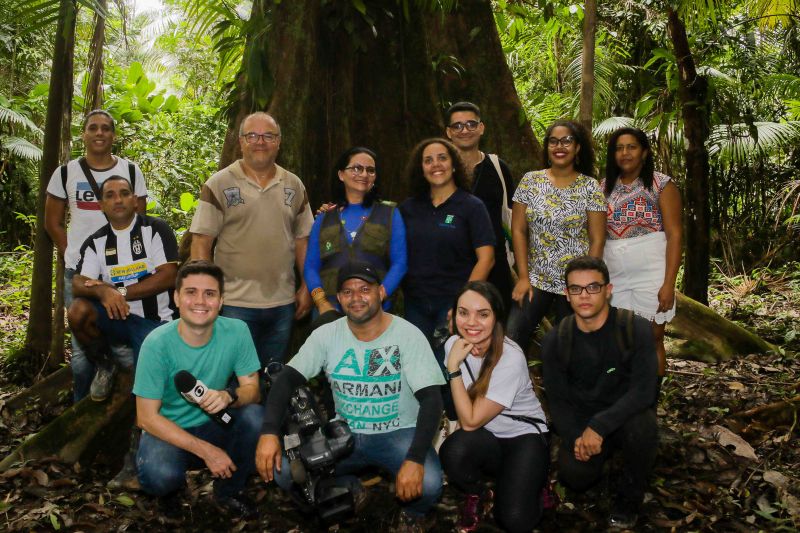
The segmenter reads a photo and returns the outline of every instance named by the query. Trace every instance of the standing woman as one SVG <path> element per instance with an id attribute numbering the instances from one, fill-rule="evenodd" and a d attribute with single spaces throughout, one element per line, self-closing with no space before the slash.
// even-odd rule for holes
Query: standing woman
<path id="1" fill-rule="evenodd" d="M 420 329 L 432 344 L 434 329 L 446 324 L 447 314 L 456 295 L 467 281 L 486 279 L 494 263 L 495 236 L 484 204 L 465 190 L 465 169 L 457 150 L 448 140 L 433 138 L 422 142 L 413 149 L 406 171 L 411 197 L 399 206 L 405 223 L 408 255 L 408 269 L 403 282 L 405 318 Z M 442 363 L 443 353 L 437 349 L 437 357 Z"/>
<path id="2" fill-rule="evenodd" d="M 546 480 L 549 461 L 548 430 L 542 408 L 533 390 L 525 357 L 518 345 L 504 336 L 502 300 L 496 288 L 485 282 L 469 282 L 455 300 L 452 316 L 452 330 L 458 334 L 446 342 L 447 360 L 446 364 L 451 392 L 461 428 L 447 438 L 440 449 L 440 459 L 449 481 L 466 495 L 457 529 L 464 531 L 475 530 L 482 517 L 482 511 L 491 501 L 493 492 L 485 487 L 486 481 L 494 480 L 496 493 L 495 518 L 504 531 L 531 531 L 539 521 L 542 512 L 540 495 Z"/>
<path id="3" fill-rule="evenodd" d="M 318 314 L 340 309 L 336 294 L 338 270 L 352 260 L 364 261 L 373 265 L 380 274 L 387 297 L 384 308 L 388 308 L 391 303 L 388 299 L 397 289 L 406 271 L 407 265 L 405 227 L 399 211 L 392 203 L 380 201 L 376 181 L 378 173 L 377 156 L 372 150 L 362 147 L 354 147 L 343 153 L 338 159 L 333 172 L 331 186 L 335 204 L 317 217 L 310 233 L 308 249 L 304 266 L 304 275 Z"/>
<path id="4" fill-rule="evenodd" d="M 548 166 L 544 169 L 527 173 L 522 179 L 513 197 L 512 238 L 518 280 L 512 292 L 513 305 L 509 318 L 509 337 L 525 349 L 543 317 L 554 304 L 557 322 L 572 312 L 565 296 L 564 270 L 571 259 L 583 255 L 602 257 L 605 238 L 605 201 L 598 182 L 592 177 L 594 156 L 591 140 L 583 126 L 573 121 L 557 121 L 548 128 L 544 140 L 544 159 Z"/>
<path id="5" fill-rule="evenodd" d="M 613 286 L 612 303 L 615 307 L 629 309 L 652 322 L 658 360 L 658 376 L 665 374 L 666 353 L 663 341 L 665 326 L 675 315 L 675 286 L 682 255 L 681 195 L 678 189 L 667 175 L 654 171 L 654 158 L 648 138 L 644 132 L 635 128 L 623 128 L 614 132 L 609 139 L 607 150 L 606 178 L 601 184 L 608 202 L 607 219 L 607 239 L 604 256 Z"/>

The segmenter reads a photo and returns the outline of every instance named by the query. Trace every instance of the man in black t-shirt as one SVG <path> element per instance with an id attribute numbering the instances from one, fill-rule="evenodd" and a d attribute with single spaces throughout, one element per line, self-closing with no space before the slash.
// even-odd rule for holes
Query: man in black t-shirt
<path id="1" fill-rule="evenodd" d="M 494 154 L 486 154 L 478 148 L 486 126 L 482 120 L 478 106 L 470 102 L 457 102 L 446 111 L 446 134 L 459 151 L 466 167 L 471 193 L 483 201 L 489 214 L 495 238 L 495 264 L 487 279 L 498 288 L 503 299 L 506 313 L 510 310 L 512 288 L 511 272 L 506 251 L 506 236 L 503 228 L 502 209 L 504 205 L 511 207 L 515 187 L 511 172 L 506 163 Z"/>
<path id="2" fill-rule="evenodd" d="M 558 463 L 559 479 L 566 486 L 578 491 L 584 491 L 596 483 L 602 475 L 604 462 L 616 451 L 621 452 L 623 465 L 614 506 L 608 520 L 611 526 L 629 528 L 635 525 L 656 455 L 657 431 L 654 403 L 656 392 L 657 359 L 650 324 L 643 318 L 609 306 L 612 289 L 607 268 L 601 259 L 585 256 L 570 260 L 565 272 L 567 298 L 575 314 L 565 319 L 544 338 L 542 349 L 544 381 L 553 424 L 561 440 Z"/>

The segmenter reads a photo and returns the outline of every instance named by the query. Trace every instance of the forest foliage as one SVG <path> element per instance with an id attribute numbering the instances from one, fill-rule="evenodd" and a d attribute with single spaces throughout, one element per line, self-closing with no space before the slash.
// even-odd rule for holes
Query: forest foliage
<path id="1" fill-rule="evenodd" d="M 706 104 L 711 123 L 709 195 L 713 260 L 721 280 L 747 276 L 755 283 L 798 253 L 800 182 L 800 30 L 796 1 L 712 0 L 674 3 L 685 21 L 695 62 L 710 88 Z M 117 153 L 138 162 L 146 176 L 151 193 L 149 211 L 167 219 L 180 232 L 187 226 L 201 183 L 217 168 L 225 134 L 235 105 L 239 75 L 264 69 L 263 61 L 247 43 L 262 39 L 269 25 L 270 1 L 166 0 L 161 9 L 143 12 L 130 0 L 120 0 L 107 4 L 102 93 L 104 104 L 118 120 Z M 24 313 L 25 287 L 23 264 L 30 256 L 46 106 L 57 0 L 0 0 L 0 53 L 0 266 L 23 274 L 19 284 L 3 287 L 3 314 Z M 685 139 L 678 95 L 678 64 L 667 32 L 666 1 L 648 0 L 641 2 L 604 2 L 598 7 L 593 120 L 598 155 L 597 166 L 602 176 L 604 138 L 618 126 L 634 124 L 653 134 L 660 168 L 682 184 L 686 173 L 684 155 Z M 492 3 L 497 27 L 522 105 L 538 138 L 554 119 L 579 114 L 583 4 L 562 0 L 527 2 L 499 0 Z M 75 43 L 75 76 L 71 134 L 73 157 L 82 151 L 79 135 L 89 74 L 89 60 L 95 13 L 105 2 L 80 0 Z M 379 38 L 373 22 L 382 3 L 368 0 L 350 0 L 331 23 L 349 29 L 356 51 L 365 49 L 369 40 Z M 401 13 L 422 8 L 444 18 L 458 3 L 397 1 Z M 440 57 L 432 68 L 458 76 L 464 68 L 455 57 Z M 257 101 L 270 91 L 268 76 L 252 95 Z M 503 124 L 489 124 L 490 132 Z"/>

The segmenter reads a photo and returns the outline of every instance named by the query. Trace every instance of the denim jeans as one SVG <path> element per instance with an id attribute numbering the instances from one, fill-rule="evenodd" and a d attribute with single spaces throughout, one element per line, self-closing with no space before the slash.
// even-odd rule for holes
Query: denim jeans
<path id="1" fill-rule="evenodd" d="M 284 362 L 290 339 L 296 304 L 292 303 L 281 306 L 263 309 L 259 308 L 248 308 L 228 305 L 224 305 L 221 314 L 223 316 L 242 320 L 247 324 L 257 352 L 262 371 L 272 361 Z"/>
<path id="2" fill-rule="evenodd" d="M 377 468 L 396 476 L 405 459 L 415 433 L 415 428 L 405 428 L 390 432 L 375 434 L 353 434 L 355 445 L 352 454 L 338 461 L 334 473 L 337 485 L 352 487 L 357 480 L 354 475 L 368 468 Z M 422 496 L 414 501 L 403 504 L 404 510 L 411 515 L 420 516 L 425 515 L 439 500 L 442 490 L 442 471 L 438 457 L 431 446 L 425 457 Z M 282 457 L 281 472 L 274 471 L 276 483 L 284 490 L 290 490 L 292 485 L 289 462 L 285 452 Z"/>
<path id="3" fill-rule="evenodd" d="M 89 390 L 96 370 L 94 363 L 87 358 L 83 349 L 73 334 L 71 338 L 72 352 L 70 362 L 73 375 L 73 400 L 75 404 L 89 394 Z M 124 363 L 128 362 L 129 367 L 133 361 L 133 353 L 130 347 L 124 344 L 112 343 L 111 350 L 114 358 Z M 73 299 L 72 280 L 76 273 L 75 269 L 66 268 L 64 278 L 64 303 L 67 310 L 72 303 Z"/>
<path id="4" fill-rule="evenodd" d="M 454 297 L 443 297 L 407 297 L 404 302 L 405 308 L 404 318 L 410 322 L 422 332 L 430 343 L 440 367 L 444 368 L 444 348 L 443 343 L 449 335 L 445 335 L 443 339 L 434 339 L 434 332 L 439 328 L 447 328 L 447 313 L 452 308 Z"/>
<path id="5" fill-rule="evenodd" d="M 261 428 L 263 412 L 259 405 L 250 404 L 239 408 L 231 408 L 230 412 L 234 420 L 233 426 L 227 428 L 213 420 L 199 426 L 183 429 L 194 436 L 221 448 L 227 453 L 237 468 L 231 478 L 215 480 L 214 491 L 217 496 L 226 497 L 235 495 L 242 491 L 248 478 L 255 471 L 255 451 Z M 167 495 L 183 487 L 185 483 L 185 471 L 206 466 L 200 457 L 166 442 L 146 432 L 142 433 L 136 460 L 138 476 L 142 489 L 147 493 L 157 496 Z"/>
<path id="6" fill-rule="evenodd" d="M 150 320 L 131 313 L 123 320 L 110 318 L 102 304 L 96 300 L 92 301 L 98 316 L 96 325 L 110 345 L 123 344 L 129 345 L 132 349 L 132 358 L 126 353 L 111 352 L 113 359 L 122 366 L 127 367 L 135 366 L 141 346 L 146 336 L 157 327 L 168 322 Z"/>

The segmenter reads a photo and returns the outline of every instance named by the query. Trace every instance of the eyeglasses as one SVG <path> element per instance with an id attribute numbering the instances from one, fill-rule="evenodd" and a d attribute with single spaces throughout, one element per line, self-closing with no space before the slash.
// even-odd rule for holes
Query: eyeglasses
<path id="1" fill-rule="evenodd" d="M 361 175 L 365 173 L 369 176 L 376 176 L 376 168 L 372 166 L 366 167 L 362 165 L 358 164 L 353 166 L 345 167 L 345 170 L 350 170 L 353 174 L 357 176 Z"/>
<path id="2" fill-rule="evenodd" d="M 568 147 L 572 145 L 575 141 L 575 137 L 571 136 L 567 136 L 560 138 L 552 137 L 547 137 L 546 141 L 549 147 L 554 147 L 560 145 L 564 147 Z"/>
<path id="3" fill-rule="evenodd" d="M 461 132 L 466 128 L 467 131 L 475 131 L 481 122 L 482 121 L 470 120 L 464 122 L 455 122 L 447 126 L 448 128 L 453 130 L 457 132 Z"/>
<path id="4" fill-rule="evenodd" d="M 567 286 L 567 290 L 570 295 L 576 296 L 581 294 L 585 289 L 588 294 L 596 294 L 600 293 L 602 289 L 607 283 L 594 283 L 590 284 L 586 286 L 576 285 L 571 285 Z"/>
<path id="5" fill-rule="evenodd" d="M 261 139 L 266 143 L 271 144 L 276 142 L 280 138 L 280 134 L 276 133 L 265 133 L 261 134 L 253 132 L 249 132 L 240 136 L 246 139 L 247 144 L 255 144 Z"/>

